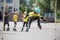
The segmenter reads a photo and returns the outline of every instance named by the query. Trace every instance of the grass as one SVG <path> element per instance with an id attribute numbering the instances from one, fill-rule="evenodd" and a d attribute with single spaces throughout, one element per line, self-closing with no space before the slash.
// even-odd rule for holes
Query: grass
<path id="1" fill-rule="evenodd" d="M 59 23 L 60 23 L 60 19 L 56 19 L 56 22 Z"/>

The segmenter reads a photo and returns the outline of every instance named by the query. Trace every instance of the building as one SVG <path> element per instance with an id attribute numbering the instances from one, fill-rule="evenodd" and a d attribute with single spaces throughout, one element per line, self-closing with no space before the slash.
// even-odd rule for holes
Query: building
<path id="1" fill-rule="evenodd" d="M 16 11 L 16 9 L 19 13 L 19 0 L 6 0 L 6 6 L 8 8 L 9 12 L 13 12 L 12 13 Z M 4 7 L 4 2 L 5 0 L 0 0 L 0 11 L 3 11 Z"/>

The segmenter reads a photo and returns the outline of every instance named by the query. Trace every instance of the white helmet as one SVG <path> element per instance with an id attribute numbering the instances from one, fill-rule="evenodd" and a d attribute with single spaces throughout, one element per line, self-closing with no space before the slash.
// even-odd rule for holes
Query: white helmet
<path id="1" fill-rule="evenodd" d="M 24 13 L 25 14 L 27 14 L 26 10 Z"/>

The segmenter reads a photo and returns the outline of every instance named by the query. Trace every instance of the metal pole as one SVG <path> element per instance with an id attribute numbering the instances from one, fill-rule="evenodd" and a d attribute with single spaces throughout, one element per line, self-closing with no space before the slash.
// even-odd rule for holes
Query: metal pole
<path id="1" fill-rule="evenodd" d="M 3 16 L 3 25 L 4 25 L 4 20 L 5 10 L 6 4 L 6 0 L 4 0 L 4 5 Z M 3 27 L 4 27 L 4 26 L 3 26 Z"/>
<path id="2" fill-rule="evenodd" d="M 56 27 L 56 23 L 57 13 L 56 15 L 57 11 L 57 0 L 55 0 L 55 40 L 56 40 L 56 29 L 57 31 Z"/>
<path id="3" fill-rule="evenodd" d="M 4 4 L 3 15 L 3 29 L 4 27 L 4 18 L 5 12 L 6 0 L 2 1 L 4 2 L 3 6 Z"/>
<path id="4" fill-rule="evenodd" d="M 4 18 L 5 12 L 6 0 L 3 0 L 3 7 L 4 5 L 3 14 L 3 28 L 4 26 Z M 2 40 L 5 40 L 3 39 L 4 35 L 2 33 L 3 38 L 2 36 Z"/>
<path id="5" fill-rule="evenodd" d="M 55 0 L 55 24 L 56 22 L 57 13 L 56 15 L 57 12 L 57 0 Z"/>

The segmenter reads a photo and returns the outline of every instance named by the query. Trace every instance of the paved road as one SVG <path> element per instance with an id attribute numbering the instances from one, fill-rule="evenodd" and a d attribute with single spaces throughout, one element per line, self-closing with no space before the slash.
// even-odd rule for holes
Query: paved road
<path id="1" fill-rule="evenodd" d="M 22 27 L 22 25 L 23 23 L 22 22 L 18 22 L 18 25 L 17 25 L 17 31 L 15 32 L 12 30 L 14 25 L 13 25 L 13 22 L 10 22 L 10 31 L 0 31 L 0 40 L 2 40 L 1 38 L 3 37 L 3 40 L 55 40 L 56 37 L 57 40 L 59 40 L 60 38 L 59 37 L 60 37 L 60 32 L 59 32 L 60 31 L 60 23 L 55 24 L 55 23 L 41 23 L 41 26 L 42 26 L 42 30 L 39 29 L 37 26 L 36 22 L 32 22 L 31 28 L 30 29 L 29 32 L 25 32 L 25 29 L 24 32 L 22 32 L 20 31 Z M 4 26 L 2 25 L 3 23 L 0 22 L 1 25 L 0 25 L 1 27 L 0 27 L 0 30 L 2 30 L 2 26 Z M 55 28 L 58 29 L 55 31 Z M 7 26 L 6 27 L 7 28 Z M 57 34 L 55 35 L 55 34 Z M 57 36 L 55 37 L 55 36 Z M 55 26 L 56 26 L 56 27 Z"/>

